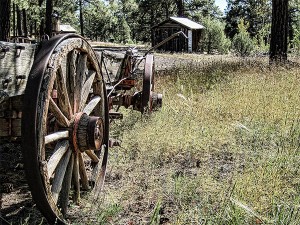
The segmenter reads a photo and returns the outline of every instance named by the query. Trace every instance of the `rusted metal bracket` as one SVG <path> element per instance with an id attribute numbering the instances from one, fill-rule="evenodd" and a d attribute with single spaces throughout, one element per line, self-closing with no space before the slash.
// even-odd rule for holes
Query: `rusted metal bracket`
<path id="1" fill-rule="evenodd" d="M 5 53 L 9 51 L 9 47 L 3 47 L 2 49 L 1 47 L 1 52 L 4 52 Z"/>
<path id="2" fill-rule="evenodd" d="M 10 48 L 9 47 L 1 46 L 0 47 L 1 47 L 0 50 L 1 56 L 0 54 L 0 59 L 4 58 L 6 54 L 6 53 L 10 51 Z"/>
<path id="3" fill-rule="evenodd" d="M 17 58 L 18 57 L 19 57 L 21 53 L 22 50 L 25 50 L 25 46 L 17 45 L 16 45 L 15 49 L 16 47 L 16 54 L 15 52 Z"/>
<path id="4" fill-rule="evenodd" d="M 3 88 L 7 88 L 8 85 L 11 81 L 12 83 L 12 77 L 8 77 L 8 78 L 2 80 L 2 84 Z"/>
<path id="5" fill-rule="evenodd" d="M 123 114 L 118 112 L 110 112 L 109 114 L 109 118 L 112 119 L 123 119 Z"/>

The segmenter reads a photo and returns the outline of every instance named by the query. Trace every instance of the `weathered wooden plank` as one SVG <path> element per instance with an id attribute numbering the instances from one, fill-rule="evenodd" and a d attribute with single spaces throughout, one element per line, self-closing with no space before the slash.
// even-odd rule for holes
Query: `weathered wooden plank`
<path id="1" fill-rule="evenodd" d="M 0 46 L 1 46 L 0 50 L 5 48 L 9 50 L 6 52 L 0 52 L 0 78 L 3 82 L 0 82 L 0 89 L 7 93 L 10 97 L 24 94 L 25 89 L 27 81 L 34 59 L 35 52 L 36 48 L 36 44 L 16 43 L 0 42 Z"/>
<path id="2" fill-rule="evenodd" d="M 16 119 L 0 118 L 0 137 L 6 137 L 10 136 L 15 137 L 20 137 L 21 135 L 21 119 L 17 118 Z"/>
<path id="3" fill-rule="evenodd" d="M 21 137 L 21 119 L 12 119 L 11 122 L 11 135 L 14 137 Z"/>
<path id="4" fill-rule="evenodd" d="M 5 118 L 0 118 L 0 122 L 1 126 L 0 131 L 0 137 L 6 137 L 10 135 L 10 120 Z"/>
<path id="5" fill-rule="evenodd" d="M 10 97 L 11 103 L 11 108 L 14 110 L 18 111 L 22 111 L 23 103 L 23 96 L 16 96 L 11 98 Z"/>

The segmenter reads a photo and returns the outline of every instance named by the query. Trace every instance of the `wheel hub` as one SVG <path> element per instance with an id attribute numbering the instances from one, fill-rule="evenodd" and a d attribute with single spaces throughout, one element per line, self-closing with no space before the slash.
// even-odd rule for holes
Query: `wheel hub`
<path id="1" fill-rule="evenodd" d="M 73 144 L 75 151 L 79 152 L 83 152 L 87 150 L 100 150 L 102 144 L 104 131 L 103 120 L 99 117 L 89 116 L 85 113 L 77 113 L 75 116 L 73 126 Z"/>

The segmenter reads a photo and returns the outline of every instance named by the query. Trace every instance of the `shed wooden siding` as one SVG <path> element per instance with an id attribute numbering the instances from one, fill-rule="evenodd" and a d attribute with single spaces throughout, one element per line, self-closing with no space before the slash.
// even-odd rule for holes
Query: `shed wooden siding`
<path id="1" fill-rule="evenodd" d="M 173 34 L 179 31 L 183 31 L 186 36 L 188 36 L 188 30 L 192 30 L 192 50 L 193 52 L 198 50 L 198 44 L 201 38 L 202 34 L 202 30 L 200 29 L 191 29 L 180 24 L 170 19 L 170 20 L 165 21 L 162 23 L 153 27 L 152 28 L 152 46 L 154 46 Z M 181 36 L 180 36 L 176 38 L 175 38 L 158 48 L 158 50 L 174 52 L 188 52 L 188 41 L 185 37 Z"/>

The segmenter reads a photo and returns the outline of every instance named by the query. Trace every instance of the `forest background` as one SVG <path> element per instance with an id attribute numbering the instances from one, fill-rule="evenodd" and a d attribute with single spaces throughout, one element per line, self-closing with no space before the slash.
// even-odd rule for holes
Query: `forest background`
<path id="1" fill-rule="evenodd" d="M 139 44 L 150 43 L 151 39 L 151 27 L 158 24 L 172 16 L 187 17 L 205 26 L 205 31 L 204 36 L 199 44 L 199 51 L 210 53 L 227 53 L 233 50 L 240 55 L 259 54 L 264 54 L 268 52 L 270 40 L 272 13 L 272 4 L 270 0 L 227 0 L 227 7 L 223 13 L 213 0 L 167 0 L 163 1 L 153 0 L 148 1 L 142 0 L 72 0 L 68 1 L 56 0 L 39 1 L 35 0 L 13 0 L 13 6 L 10 10 L 17 13 L 12 13 L 12 18 L 10 23 L 16 23 L 15 26 L 10 25 L 10 31 L 11 35 L 25 36 L 31 33 L 38 33 L 42 34 L 45 30 L 45 23 L 47 27 L 47 7 L 52 9 L 50 11 L 52 17 L 59 17 L 62 24 L 69 24 L 78 30 L 81 35 L 96 41 L 106 41 L 127 44 Z M 289 0 L 288 25 L 288 34 L 289 38 L 288 42 L 289 52 L 300 53 L 300 0 Z M 42 20 L 46 17 L 46 23 Z"/>

